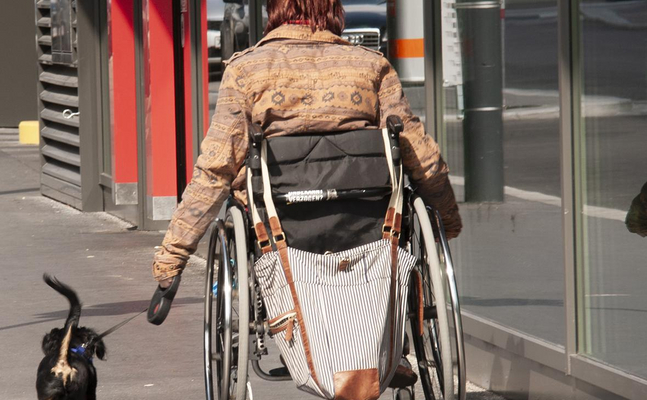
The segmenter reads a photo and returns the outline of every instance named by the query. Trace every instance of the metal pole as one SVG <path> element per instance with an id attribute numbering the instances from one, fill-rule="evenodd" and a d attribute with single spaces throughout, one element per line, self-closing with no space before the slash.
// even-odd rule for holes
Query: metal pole
<path id="1" fill-rule="evenodd" d="M 203 11 L 207 11 L 203 6 L 203 0 L 191 0 L 190 5 L 190 25 L 192 28 L 191 39 L 191 67 L 193 94 L 193 101 L 195 105 L 192 109 L 192 117 L 194 130 L 193 135 L 193 163 L 195 163 L 200 153 L 200 145 L 204 136 L 206 123 L 205 119 L 208 115 L 208 110 L 205 116 L 205 93 L 202 89 L 209 83 L 204 81 L 202 59 L 203 54 L 202 49 L 202 43 L 206 38 L 202 38 L 202 23 Z"/>
<path id="2" fill-rule="evenodd" d="M 465 105 L 463 126 L 464 134 L 465 181 L 465 198 L 467 202 L 502 202 L 504 181 L 503 176 L 502 78 L 502 61 L 500 1 L 484 0 L 463 1 L 456 2 L 462 45 L 464 96 Z"/>
<path id="3" fill-rule="evenodd" d="M 443 75 L 442 50 L 442 31 L 441 2 L 437 1 L 432 2 L 424 1 L 423 6 L 424 50 L 424 73 L 425 95 L 425 124 L 428 132 L 432 132 L 443 154 L 447 154 L 447 143 L 445 134 L 444 113 L 444 98 Z"/>
<path id="4" fill-rule="evenodd" d="M 424 55 L 425 56 L 423 7 L 426 1 L 420 0 L 389 0 L 387 4 L 387 25 L 389 42 L 388 47 L 389 59 L 398 74 L 403 86 L 423 86 L 425 79 Z"/>
<path id="5" fill-rule="evenodd" d="M 581 169 L 577 167 L 575 155 L 581 156 L 580 128 L 581 112 L 580 102 L 581 96 L 581 81 L 579 71 L 580 66 L 579 3 L 572 1 L 563 1 L 558 4 L 558 50 L 560 109 L 561 167 L 562 209 L 562 225 L 563 229 L 565 285 L 564 295 L 566 338 L 565 344 L 566 360 L 566 375 L 572 375 L 572 356 L 578 353 L 578 340 L 582 339 L 578 333 L 578 319 L 585 315 L 582 303 L 586 300 L 580 291 L 581 275 L 577 274 L 577 263 L 583 261 L 582 230 L 582 218 L 577 212 L 582 190 L 576 189 L 581 181 Z"/>
<path id="6" fill-rule="evenodd" d="M 178 204 L 182 199 L 182 195 L 187 184 L 186 175 L 186 133 L 185 95 L 184 74 L 185 76 L 184 59 L 184 17 L 187 10 L 187 5 L 186 0 L 173 0 L 172 6 L 173 18 L 173 49 L 175 104 L 176 153 L 177 189 L 177 198 Z"/>
<path id="7" fill-rule="evenodd" d="M 249 35 L 249 43 L 250 47 L 255 45 L 259 41 L 260 41 L 263 35 L 262 16 L 262 0 L 249 0 L 249 16 L 250 20 Z"/>

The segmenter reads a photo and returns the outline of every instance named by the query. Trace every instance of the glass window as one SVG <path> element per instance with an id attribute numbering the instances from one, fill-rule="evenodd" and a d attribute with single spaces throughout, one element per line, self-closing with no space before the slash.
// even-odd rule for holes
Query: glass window
<path id="1" fill-rule="evenodd" d="M 647 280 L 647 239 L 641 236 L 647 234 L 647 187 L 643 187 L 647 179 L 647 72 L 647 1 L 597 1 L 587 0 L 580 3 L 583 97 L 581 101 L 583 117 L 583 135 L 580 141 L 581 184 L 581 248 L 582 260 L 578 263 L 580 288 L 580 352 L 643 377 L 647 377 L 647 348 L 644 344 L 644 333 L 647 328 L 647 292 L 644 287 Z M 624 224 L 630 210 L 629 224 Z"/>
<path id="2" fill-rule="evenodd" d="M 207 30 L 206 38 L 203 38 L 206 44 L 208 59 L 208 90 L 209 112 L 209 122 L 214 114 L 223 68 L 223 43 L 222 30 L 225 29 L 225 37 L 228 46 L 226 50 L 231 54 L 224 54 L 227 59 L 234 52 L 228 48 L 232 47 L 233 39 L 228 25 L 224 28 L 223 23 L 225 15 L 225 3 L 221 0 L 207 0 L 206 8 Z"/>
<path id="3" fill-rule="evenodd" d="M 463 309 L 539 338 L 561 345 L 565 344 L 564 289 L 564 266 L 560 169 L 559 103 L 557 56 L 557 1 L 508 1 L 502 17 L 501 32 L 503 43 L 503 142 L 504 202 L 488 203 L 459 203 L 464 225 L 462 234 L 452 244 L 458 275 L 459 288 Z M 456 65 L 456 59 L 448 63 L 447 58 L 457 58 L 443 42 L 445 60 L 446 104 L 445 110 L 447 146 L 445 156 L 452 171 L 451 179 L 460 201 L 464 201 L 465 173 L 464 140 L 466 129 L 474 130 L 473 134 L 487 134 L 489 127 L 468 125 L 463 107 L 467 100 L 460 83 L 454 85 L 447 75 L 447 65 Z M 465 69 L 471 58 L 464 56 L 459 65 L 463 65 L 463 85 L 474 77 L 466 76 Z M 471 50 L 469 41 L 461 36 L 462 54 L 468 54 Z M 444 31 L 448 30 L 452 23 L 450 14 L 444 18 Z M 480 27 L 461 26 L 461 32 Z M 492 30 L 482 29 L 480 34 L 492 34 Z M 444 41 L 451 36 L 451 32 L 444 32 Z M 476 17 L 461 22 L 474 21 Z"/>

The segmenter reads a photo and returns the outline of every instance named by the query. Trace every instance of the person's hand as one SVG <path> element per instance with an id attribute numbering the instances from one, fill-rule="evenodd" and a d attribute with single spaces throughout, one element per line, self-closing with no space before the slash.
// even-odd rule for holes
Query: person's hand
<path id="1" fill-rule="evenodd" d="M 173 277 L 163 280 L 158 282 L 160 287 L 163 289 L 169 288 L 173 280 Z"/>

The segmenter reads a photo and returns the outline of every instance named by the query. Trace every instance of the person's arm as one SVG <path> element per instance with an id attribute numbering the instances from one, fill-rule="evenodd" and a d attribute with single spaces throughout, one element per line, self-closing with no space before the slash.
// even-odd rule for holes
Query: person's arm
<path id="1" fill-rule="evenodd" d="M 427 204 L 432 206 L 440 212 L 448 239 L 457 237 L 462 228 L 462 224 L 453 190 L 448 179 L 449 169 L 440 154 L 439 147 L 432 137 L 425 133 L 423 124 L 418 117 L 412 114 L 409 103 L 405 96 L 397 73 L 386 59 L 382 58 L 379 67 L 379 88 L 378 95 L 380 118 L 380 128 L 386 126 L 386 118 L 391 115 L 398 115 L 404 123 L 404 130 L 400 136 L 400 143 L 403 165 L 410 178 L 417 186 L 417 192 Z"/>
<path id="2" fill-rule="evenodd" d="M 243 82 L 240 73 L 232 65 L 225 69 L 220 87 L 216 110 L 208 132 L 201 145 L 201 153 L 195 165 L 192 179 L 184 191 L 181 202 L 173 215 L 160 250 L 155 255 L 153 265 L 153 275 L 156 280 L 168 283 L 169 279 L 181 273 L 190 255 L 196 250 L 198 243 L 219 211 L 230 190 L 231 183 L 244 163 L 248 147 L 248 131 L 251 118 L 251 112 L 242 86 Z"/>

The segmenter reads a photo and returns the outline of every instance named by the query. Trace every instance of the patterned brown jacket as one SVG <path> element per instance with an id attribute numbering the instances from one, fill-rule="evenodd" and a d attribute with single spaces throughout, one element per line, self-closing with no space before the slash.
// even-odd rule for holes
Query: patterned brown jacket
<path id="1" fill-rule="evenodd" d="M 342 131 L 385 127 L 387 115 L 398 115 L 404 120 L 405 127 L 400 139 L 404 167 L 425 201 L 440 210 L 449 237 L 457 237 L 462 225 L 454 195 L 448 179 L 448 169 L 433 138 L 426 134 L 419 118 L 412 114 L 397 74 L 388 61 L 378 52 L 352 45 L 329 31 L 311 31 L 310 26 L 284 25 L 273 30 L 256 46 L 233 56 L 224 71 L 215 113 L 208 132 L 201 146 L 201 153 L 195 166 L 193 176 L 171 221 L 161 247 L 154 258 L 153 275 L 159 281 L 179 274 L 232 189 L 236 191 L 244 188 L 244 162 L 248 148 L 248 132 L 252 123 L 260 123 L 266 136 L 290 135 L 310 131 Z"/>

